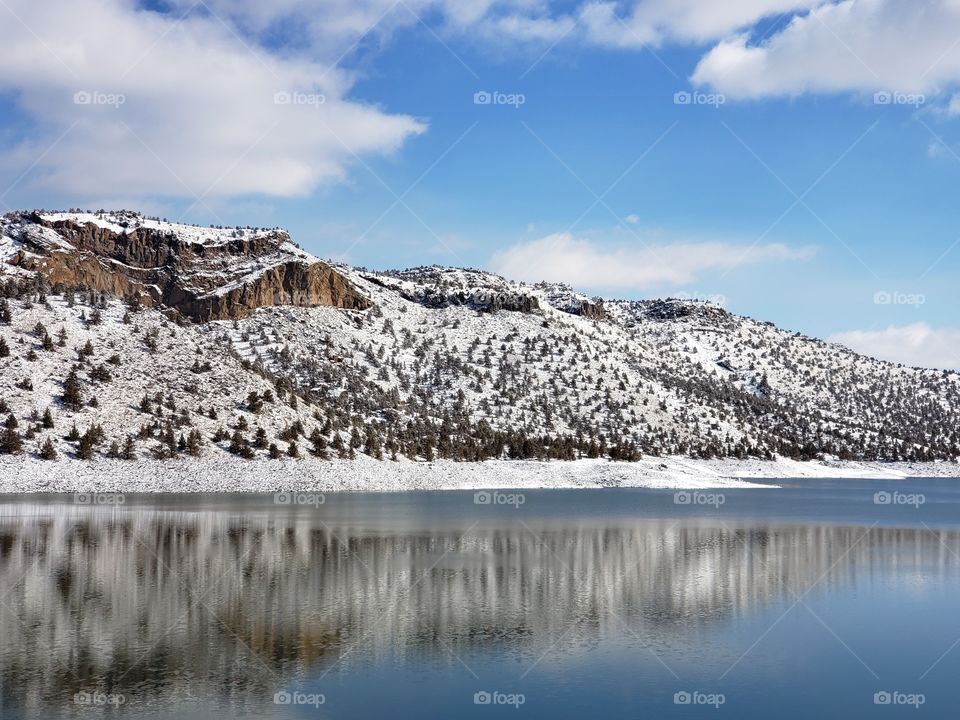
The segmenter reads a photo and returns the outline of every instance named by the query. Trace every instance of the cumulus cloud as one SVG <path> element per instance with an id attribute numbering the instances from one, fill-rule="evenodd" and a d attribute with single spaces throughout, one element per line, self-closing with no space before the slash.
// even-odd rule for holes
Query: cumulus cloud
<path id="1" fill-rule="evenodd" d="M 896 0 L 847 1 L 822 5 L 792 19 L 786 28 L 759 44 L 751 44 L 748 36 L 744 34 L 722 40 L 701 59 L 692 76 L 694 83 L 710 86 L 732 98 L 753 98 L 769 96 L 792 96 L 804 93 L 859 92 L 881 91 L 931 95 L 946 91 L 960 80 L 960 47 L 957 43 L 957 33 L 960 26 L 960 4 L 954 0 L 924 0 L 906 3 Z"/>
<path id="2" fill-rule="evenodd" d="M 910 366 L 944 369 L 960 369 L 960 330 L 947 328 L 935 329 L 922 321 L 903 326 L 892 326 L 879 330 L 857 330 L 833 334 L 827 339 L 831 342 L 840 343 L 862 354 Z"/>
<path id="3" fill-rule="evenodd" d="M 0 59 L 0 92 L 9 92 L 34 124 L 28 134 L 3 151 L 0 161 L 12 178 L 29 169 L 31 184 L 85 198 L 111 195 L 209 197 L 255 194 L 291 196 L 307 194 L 324 180 L 341 178 L 356 154 L 393 152 L 408 138 L 426 130 L 421 121 L 347 99 L 351 78 L 346 74 L 306 59 L 273 54 L 240 38 L 232 28 L 213 16 L 161 14 L 137 8 L 122 0 L 46 0 L 6 0 L 0 12 L 8 29 Z"/>
<path id="4" fill-rule="evenodd" d="M 578 239 L 568 233 L 556 233 L 539 239 L 515 244 L 494 254 L 490 264 L 494 271 L 512 279 L 530 282 L 544 281 L 564 282 L 576 287 L 594 290 L 643 291 L 662 286 L 676 286 L 693 282 L 701 272 L 712 270 L 727 270 L 761 263 L 804 260 L 812 257 L 815 250 L 809 247 L 796 249 L 778 243 L 754 246 L 740 245 L 721 242 L 701 242 L 662 244 L 641 248 L 607 248 L 587 239 Z"/>
<path id="5" fill-rule="evenodd" d="M 631 50 L 671 43 L 710 47 L 691 76 L 695 84 L 712 86 L 731 98 L 797 95 L 808 92 L 859 92 L 948 93 L 960 80 L 960 49 L 955 40 L 960 21 L 960 4 L 955 0 L 919 0 L 907 4 L 899 0 L 732 0 L 721 2 L 698 0 L 585 0 L 563 5 L 542 0 L 327 0 L 321 6 L 311 0 L 278 0 L 269 4 L 253 0 L 207 0 L 206 5 L 252 34 L 292 33 L 317 52 L 332 60 L 350 52 L 359 43 L 385 43 L 398 29 L 419 26 L 425 17 L 440 34 L 538 49 L 561 43 Z M 766 19 L 786 17 L 789 22 L 772 35 L 756 41 L 758 23 Z M 192 7 L 192 0 L 175 0 L 184 11 Z"/>

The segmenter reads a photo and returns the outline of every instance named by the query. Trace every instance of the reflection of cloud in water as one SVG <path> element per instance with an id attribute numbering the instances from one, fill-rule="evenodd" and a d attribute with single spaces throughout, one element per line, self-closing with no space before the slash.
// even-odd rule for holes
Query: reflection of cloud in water
<path id="1" fill-rule="evenodd" d="M 684 634 L 764 603 L 794 600 L 783 584 L 800 594 L 819 580 L 818 593 L 832 586 L 869 582 L 878 570 L 940 574 L 957 566 L 960 541 L 955 533 L 820 525 L 726 526 L 718 521 L 654 520 L 578 523 L 539 521 L 454 531 L 366 532 L 320 522 L 314 516 L 242 515 L 226 512 L 184 513 L 127 508 L 114 512 L 68 506 L 36 506 L 29 514 L 0 515 L 0 676 L 6 697 L 31 703 L 71 696 L 76 690 L 107 687 L 135 698 L 181 699 L 188 711 L 191 696 L 215 693 L 237 703 L 262 703 L 285 680 L 333 665 L 350 648 L 338 669 L 390 654 L 468 652 L 496 649 L 539 655 L 563 636 L 555 651 L 627 635 L 620 619 L 655 649 L 681 645 Z"/>

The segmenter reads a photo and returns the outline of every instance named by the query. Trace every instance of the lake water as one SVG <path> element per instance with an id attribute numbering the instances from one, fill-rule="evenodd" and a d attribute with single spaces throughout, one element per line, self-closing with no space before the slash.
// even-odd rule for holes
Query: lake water
<path id="1" fill-rule="evenodd" d="M 872 481 L 801 481 L 779 490 L 750 489 L 684 495 L 652 490 L 542 491 L 476 495 L 472 492 L 305 496 L 7 496 L 0 498 L 0 717 L 261 718 L 687 718 L 954 717 L 960 698 L 960 483 L 954 480 Z"/>

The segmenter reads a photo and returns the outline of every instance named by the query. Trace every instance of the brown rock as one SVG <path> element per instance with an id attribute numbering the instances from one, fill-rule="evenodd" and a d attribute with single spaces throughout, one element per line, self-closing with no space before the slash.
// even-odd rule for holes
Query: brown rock
<path id="1" fill-rule="evenodd" d="M 366 309 L 371 303 L 329 264 L 300 257 L 288 244 L 290 238 L 285 232 L 275 231 L 213 243 L 194 242 L 156 229 L 138 227 L 121 234 L 91 223 L 78 223 L 72 220 L 50 222 L 33 213 L 21 216 L 16 235 L 26 248 L 10 259 L 11 264 L 43 274 L 51 285 L 66 285 L 124 297 L 136 296 L 145 305 L 170 307 L 197 321 L 232 319 L 247 315 L 260 307 L 276 305 L 327 306 L 349 309 Z"/>

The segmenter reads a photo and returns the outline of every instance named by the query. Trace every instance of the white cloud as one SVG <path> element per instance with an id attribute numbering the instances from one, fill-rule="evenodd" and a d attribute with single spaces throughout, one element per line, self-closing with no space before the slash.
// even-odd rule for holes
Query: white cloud
<path id="1" fill-rule="evenodd" d="M 589 0 L 568 4 L 565 10 L 555 12 L 547 0 L 406 0 L 402 4 L 392 0 L 327 0 L 321 5 L 312 0 L 206 0 L 205 5 L 249 32 L 260 35 L 281 29 L 286 35 L 292 31 L 331 61 L 350 50 L 360 36 L 376 38 L 381 44 L 399 29 L 416 26 L 424 18 L 441 32 L 482 38 L 487 41 L 552 44 L 561 40 L 617 48 L 639 48 L 646 44 L 659 45 L 668 40 L 701 43 L 717 40 L 767 17 L 814 8 L 828 0 L 728 0 L 708 3 L 703 0 L 635 0 L 628 2 Z M 194 0 L 174 0 L 181 11 L 190 10 Z"/>
<path id="2" fill-rule="evenodd" d="M 700 242 L 660 244 L 639 248 L 606 248 L 590 240 L 574 238 L 570 233 L 557 233 L 532 241 L 518 243 L 495 253 L 490 264 L 495 272 L 516 280 L 534 282 L 542 280 L 567 283 L 575 287 L 593 290 L 642 291 L 665 285 L 676 286 L 693 282 L 702 271 L 724 270 L 762 263 L 810 259 L 815 252 L 812 247 L 794 249 L 782 244 L 768 244 L 755 247 L 718 242 Z"/>
<path id="3" fill-rule="evenodd" d="M 579 13 L 580 23 L 584 28 L 584 36 L 589 42 L 617 47 L 636 47 L 644 44 L 657 45 L 666 40 L 694 43 L 708 42 L 728 35 L 742 28 L 750 27 L 763 18 L 807 9 L 822 4 L 826 0 L 727 0 L 723 2 L 705 2 L 701 0 L 642 0 L 634 3 L 629 13 L 618 13 L 618 5 L 613 2 L 588 2 L 581 6 Z"/>
<path id="4" fill-rule="evenodd" d="M 731 98 L 754 98 L 768 96 L 793 96 L 805 93 L 856 92 L 884 91 L 935 95 L 960 81 L 960 47 L 956 43 L 960 24 L 960 4 L 955 0 L 920 0 L 913 2 L 898 0 L 846 0 L 812 9 L 807 15 L 794 17 L 785 29 L 758 45 L 751 45 L 746 35 L 725 39 L 707 53 L 691 77 L 696 84 L 708 85 Z"/>
<path id="5" fill-rule="evenodd" d="M 241 33 L 255 37 L 282 37 L 287 46 L 309 47 L 313 55 L 331 63 L 358 46 L 370 42 L 383 44 L 399 29 L 416 26 L 424 16 L 429 18 L 432 11 L 439 11 L 451 26 L 466 26 L 482 18 L 492 4 L 492 0 L 349 0 L 270 0 L 204 0 L 202 12 L 207 8 L 218 17 L 238 28 Z M 196 0 L 170 0 L 175 15 L 197 12 Z"/>
<path id="6" fill-rule="evenodd" d="M 740 29 L 749 27 L 764 18 L 781 14 L 806 10 L 821 4 L 827 0 L 726 0 L 722 2 L 705 2 L 701 0 L 638 0 L 632 3 L 621 3 L 604 0 L 589 0 L 578 5 L 568 13 L 552 16 L 538 9 L 535 4 L 519 3 L 526 15 L 514 14 L 489 22 L 501 36 L 555 40 L 563 38 L 587 44 L 613 48 L 640 48 L 646 45 L 657 46 L 669 41 L 698 44 L 722 38 Z"/>
<path id="7" fill-rule="evenodd" d="M 902 326 L 890 326 L 881 330 L 857 330 L 833 334 L 827 339 L 831 342 L 840 343 L 862 354 L 906 365 L 933 368 L 960 369 L 960 330 L 947 328 L 935 329 L 923 322 Z"/>
<path id="8" fill-rule="evenodd" d="M 349 99 L 357 74 L 341 66 L 357 49 L 385 44 L 398 29 L 420 27 L 422 17 L 442 36 L 505 44 L 539 53 L 558 42 L 632 49 L 669 42 L 698 44 L 718 42 L 695 68 L 694 83 L 714 86 L 730 98 L 822 92 L 884 90 L 949 94 L 960 84 L 959 0 L 866 0 L 831 3 L 826 0 L 634 0 L 630 2 L 579 0 L 560 11 L 546 0 L 302 0 L 208 0 L 199 7 L 191 0 L 174 0 L 167 14 L 147 10 L 129 0 L 6 0 L 0 10 L 7 32 L 0 58 L 0 92 L 9 93 L 33 125 L 0 151 L 0 173 L 10 182 L 29 169 L 26 183 L 82 198 L 270 195 L 284 197 L 306 195 L 324 181 L 341 179 L 357 155 L 393 152 L 426 128 L 422 121 Z M 761 19 L 784 14 L 794 17 L 785 28 L 757 46 L 748 37 Z M 78 90 L 123 95 L 123 105 L 74 105 L 73 96 Z M 274 104 L 274 94 L 285 91 L 325 97 L 324 104 Z M 945 112 L 960 113 L 960 100 L 953 98 Z"/>
<path id="9" fill-rule="evenodd" d="M 85 198 L 103 196 L 235 196 L 249 194 L 292 196 L 307 194 L 324 180 L 341 178 L 355 154 L 389 153 L 426 128 L 420 121 L 346 99 L 351 77 L 302 58 L 275 55 L 242 40 L 214 17 L 163 15 L 135 8 L 121 0 L 45 0 L 7 0 L 0 12 L 8 29 L 0 59 L 0 91 L 12 91 L 20 108 L 35 121 L 31 134 L 3 152 L 0 162 L 8 174 L 8 182 L 36 163 L 28 183 Z M 75 104 L 77 92 L 100 93 L 122 99 L 109 104 Z M 288 104 L 276 104 L 276 93 L 303 93 Z M 12 11 L 23 21 L 14 32 Z"/>

